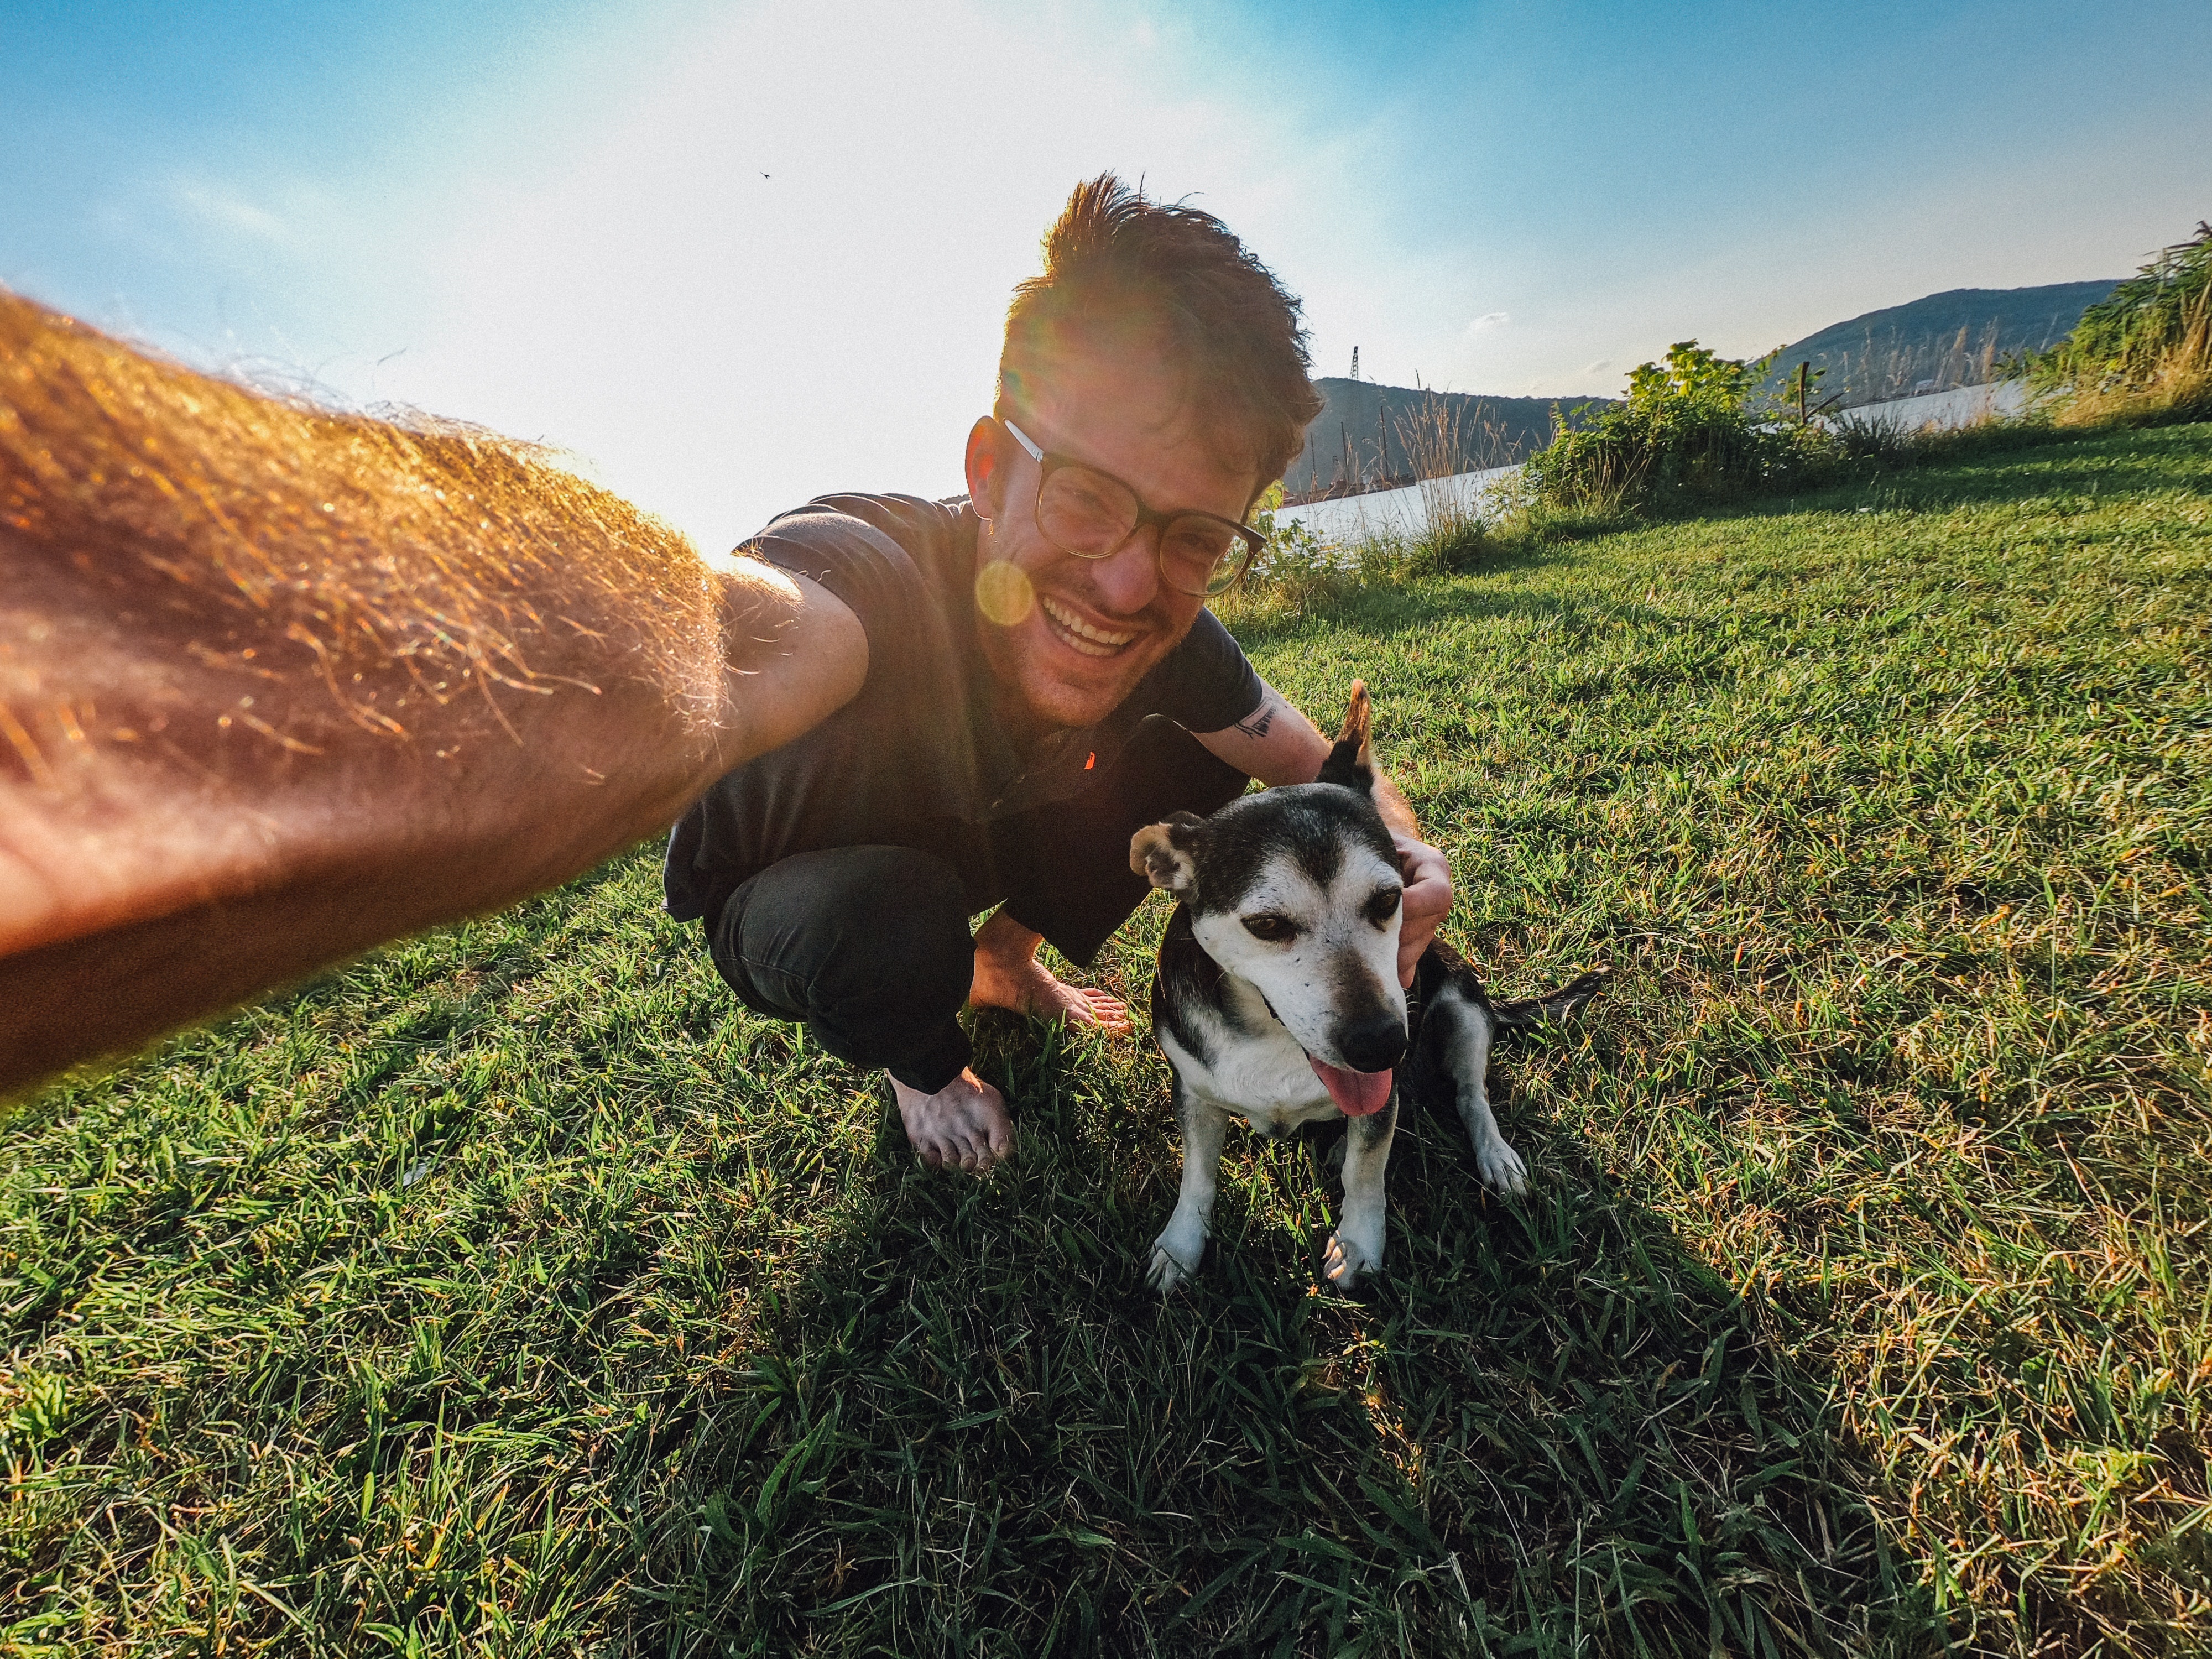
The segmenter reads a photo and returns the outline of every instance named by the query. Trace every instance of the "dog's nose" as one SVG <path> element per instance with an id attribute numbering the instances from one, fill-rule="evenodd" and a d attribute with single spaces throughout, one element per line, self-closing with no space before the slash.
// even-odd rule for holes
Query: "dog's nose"
<path id="1" fill-rule="evenodd" d="M 1352 1069 L 1367 1073 L 1391 1069 L 1402 1058 L 1407 1044 L 1407 1028 L 1403 1019 L 1388 1013 L 1380 1012 L 1362 1018 L 1340 1022 L 1334 1034 L 1336 1048 L 1345 1064 Z"/>

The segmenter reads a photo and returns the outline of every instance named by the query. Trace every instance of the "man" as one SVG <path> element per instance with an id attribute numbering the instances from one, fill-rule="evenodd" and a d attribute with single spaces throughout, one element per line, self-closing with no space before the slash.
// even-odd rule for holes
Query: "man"
<path id="1" fill-rule="evenodd" d="M 975 1076 L 957 1014 L 969 1001 L 1119 1033 L 1131 1029 L 1123 1004 L 1058 981 L 1035 960 L 1041 939 L 1085 964 L 1148 890 L 1127 864 L 1131 835 L 1176 809 L 1210 812 L 1248 785 L 1311 782 L 1329 745 L 1257 675 L 1204 603 L 1236 580 L 1258 544 L 1242 524 L 1263 487 L 1282 473 L 1316 410 L 1295 301 L 1211 215 L 1152 203 L 1108 174 L 1079 187 L 1046 240 L 1046 270 L 1018 290 L 1009 315 L 995 410 L 968 434 L 965 505 L 891 496 L 833 495 L 776 520 L 744 550 L 788 574 L 812 615 L 854 623 L 828 636 L 818 662 L 859 692 L 808 733 L 720 779 L 681 822 L 670 841 L 665 883 L 672 915 L 701 921 L 718 971 L 754 1011 L 803 1022 L 830 1053 L 888 1071 L 908 1139 L 925 1162 L 981 1172 L 1011 1150 L 1014 1131 L 1000 1091 Z M 1449 871 L 1395 789 L 1382 795 L 1408 875 L 1401 951 L 1405 978 L 1449 908 Z M 971 939 L 969 916 L 998 907 Z"/>

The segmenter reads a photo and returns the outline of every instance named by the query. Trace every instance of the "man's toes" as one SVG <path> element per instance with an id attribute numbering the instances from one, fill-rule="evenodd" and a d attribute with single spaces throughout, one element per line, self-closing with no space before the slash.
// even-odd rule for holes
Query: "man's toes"
<path id="1" fill-rule="evenodd" d="M 972 1119 L 963 1126 L 963 1167 L 978 1175 L 988 1171 L 1011 1151 L 1012 1139 L 1011 1127 L 1001 1121 Z"/>
<path id="2" fill-rule="evenodd" d="M 1089 1023 L 1110 1034 L 1125 1035 L 1133 1029 L 1127 1005 L 1121 1000 L 1100 991 L 1084 991 L 1081 994 L 1084 1006 L 1083 1012 Z"/>

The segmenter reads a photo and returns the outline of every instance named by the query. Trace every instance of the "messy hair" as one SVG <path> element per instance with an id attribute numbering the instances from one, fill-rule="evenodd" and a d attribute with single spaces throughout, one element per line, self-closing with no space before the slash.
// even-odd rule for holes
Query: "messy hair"
<path id="1" fill-rule="evenodd" d="M 1108 172 L 1078 185 L 1043 240 L 1044 270 L 1017 287 L 1010 307 L 1000 369 L 999 403 L 1001 412 L 1027 405 L 1029 390 L 1051 375 L 1054 362 L 1070 355 L 1117 356 L 1132 349 L 1159 349 L 1185 374 L 1218 459 L 1268 483 L 1279 478 L 1303 446 L 1304 429 L 1322 407 L 1308 374 L 1310 362 L 1297 301 L 1216 216 L 1192 207 L 1157 203 Z"/>

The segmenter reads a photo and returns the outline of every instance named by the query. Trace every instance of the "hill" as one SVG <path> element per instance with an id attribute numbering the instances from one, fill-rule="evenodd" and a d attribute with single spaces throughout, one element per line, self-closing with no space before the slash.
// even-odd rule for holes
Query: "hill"
<path id="1" fill-rule="evenodd" d="M 1306 447 L 1285 475 L 1285 491 L 1294 496 L 1327 489 L 1341 479 L 1430 476 L 1517 463 L 1550 440 L 1554 398 L 1498 397 L 1381 386 L 1362 380 L 1326 376 L 1313 382 L 1324 397 L 1324 409 L 1308 430 Z M 1415 465 L 1414 447 L 1427 465 Z M 1577 405 L 1604 401 L 1577 398 Z"/>
<path id="2" fill-rule="evenodd" d="M 1765 386 L 1778 392 L 1804 362 L 1827 372 L 1820 391 L 1825 398 L 1842 393 L 1842 406 L 1989 380 L 1997 362 L 2014 354 L 2045 350 L 2068 335 L 2087 307 L 2103 299 L 2118 284 L 2114 278 L 2008 289 L 1951 289 L 1837 323 L 1784 348 Z"/>

